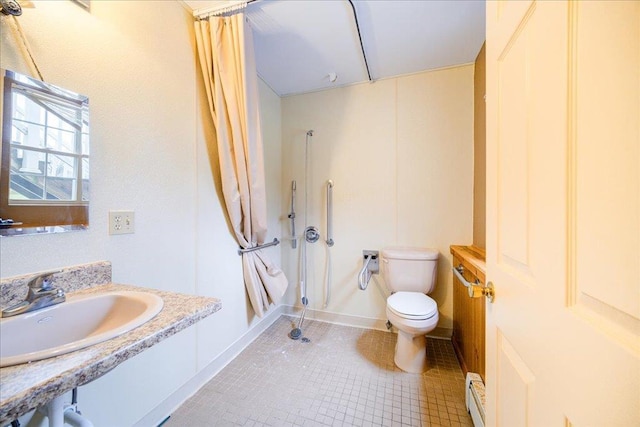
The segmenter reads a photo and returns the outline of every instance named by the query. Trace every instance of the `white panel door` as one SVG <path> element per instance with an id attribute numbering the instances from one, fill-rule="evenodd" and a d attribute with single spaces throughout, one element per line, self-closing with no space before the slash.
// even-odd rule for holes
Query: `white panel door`
<path id="1" fill-rule="evenodd" d="M 487 426 L 640 426 L 640 1 L 552 1 L 487 2 L 487 278 L 495 287 L 495 301 L 487 305 Z"/>

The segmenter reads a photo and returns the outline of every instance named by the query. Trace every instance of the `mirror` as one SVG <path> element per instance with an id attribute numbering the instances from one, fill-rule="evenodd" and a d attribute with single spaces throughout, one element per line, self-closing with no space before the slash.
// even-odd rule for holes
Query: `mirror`
<path id="1" fill-rule="evenodd" d="M 0 236 L 13 236 L 40 233 L 61 232 L 86 229 L 89 223 L 89 119 L 88 98 L 70 91 L 9 70 L 0 70 L 2 74 L 0 88 L 2 95 L 1 109 L 2 125 L 2 148 L 0 156 Z"/>

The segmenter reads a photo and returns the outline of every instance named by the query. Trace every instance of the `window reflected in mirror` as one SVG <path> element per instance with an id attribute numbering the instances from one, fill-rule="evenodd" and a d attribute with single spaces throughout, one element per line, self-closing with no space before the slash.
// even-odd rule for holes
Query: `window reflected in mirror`
<path id="1" fill-rule="evenodd" d="M 88 227 L 89 181 L 89 119 L 88 98 L 78 94 L 9 70 L 3 70 L 2 91 L 2 148 L 0 182 L 0 235 L 14 235 L 82 229 Z"/>

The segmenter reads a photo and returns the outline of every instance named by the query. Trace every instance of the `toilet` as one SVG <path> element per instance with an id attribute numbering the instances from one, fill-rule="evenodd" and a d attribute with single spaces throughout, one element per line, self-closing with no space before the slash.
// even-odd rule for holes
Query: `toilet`
<path id="1" fill-rule="evenodd" d="M 386 313 L 389 321 L 398 331 L 394 360 L 396 366 L 406 372 L 417 373 L 424 372 L 427 368 L 425 335 L 437 326 L 439 318 L 437 303 L 427 295 L 434 290 L 437 274 L 437 262 L 439 253 L 436 249 L 400 247 L 391 247 L 381 250 L 382 268 L 382 276 L 391 295 L 387 299 Z"/>

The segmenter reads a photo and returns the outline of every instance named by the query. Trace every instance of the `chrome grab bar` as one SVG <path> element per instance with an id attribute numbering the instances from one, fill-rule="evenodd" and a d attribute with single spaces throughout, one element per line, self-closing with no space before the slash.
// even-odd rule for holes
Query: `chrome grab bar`
<path id="1" fill-rule="evenodd" d="M 333 205 L 332 197 L 333 185 L 334 185 L 332 180 L 328 180 L 327 183 L 327 238 L 326 242 L 327 246 L 332 247 L 335 243 L 332 237 L 333 235 L 332 212 L 332 203 Z"/>
<path id="2" fill-rule="evenodd" d="M 242 248 L 238 249 L 238 255 L 242 255 L 243 253 L 247 253 L 255 251 L 261 249 L 273 246 L 280 244 L 280 241 L 276 238 L 274 238 L 272 242 L 257 246 L 244 249 Z"/>
<path id="3" fill-rule="evenodd" d="M 466 287 L 468 288 L 473 285 L 479 285 L 479 281 L 476 277 L 476 280 L 474 284 L 471 283 L 466 280 L 462 275 L 464 271 L 464 267 L 461 265 L 452 269 L 454 273 L 457 277 L 460 282 Z"/>
<path id="4" fill-rule="evenodd" d="M 490 281 L 486 286 L 482 286 L 481 282 L 476 278 L 474 283 L 469 282 L 461 275 L 464 271 L 463 265 L 458 265 L 460 266 L 452 268 L 453 272 L 461 283 L 467 288 L 468 294 L 470 298 L 476 298 L 484 296 L 489 300 L 489 302 L 493 303 L 495 297 L 495 293 L 493 284 Z"/>
<path id="5" fill-rule="evenodd" d="M 361 290 L 366 290 L 369 282 L 373 274 L 379 274 L 379 263 L 378 259 L 379 255 L 379 251 L 371 250 L 363 250 L 363 267 L 360 271 L 358 278 L 358 285 Z"/>
<path id="6" fill-rule="evenodd" d="M 369 270 L 369 264 L 373 258 L 373 256 L 366 255 L 364 264 L 358 276 L 358 285 L 361 290 L 366 290 L 372 274 Z"/>

